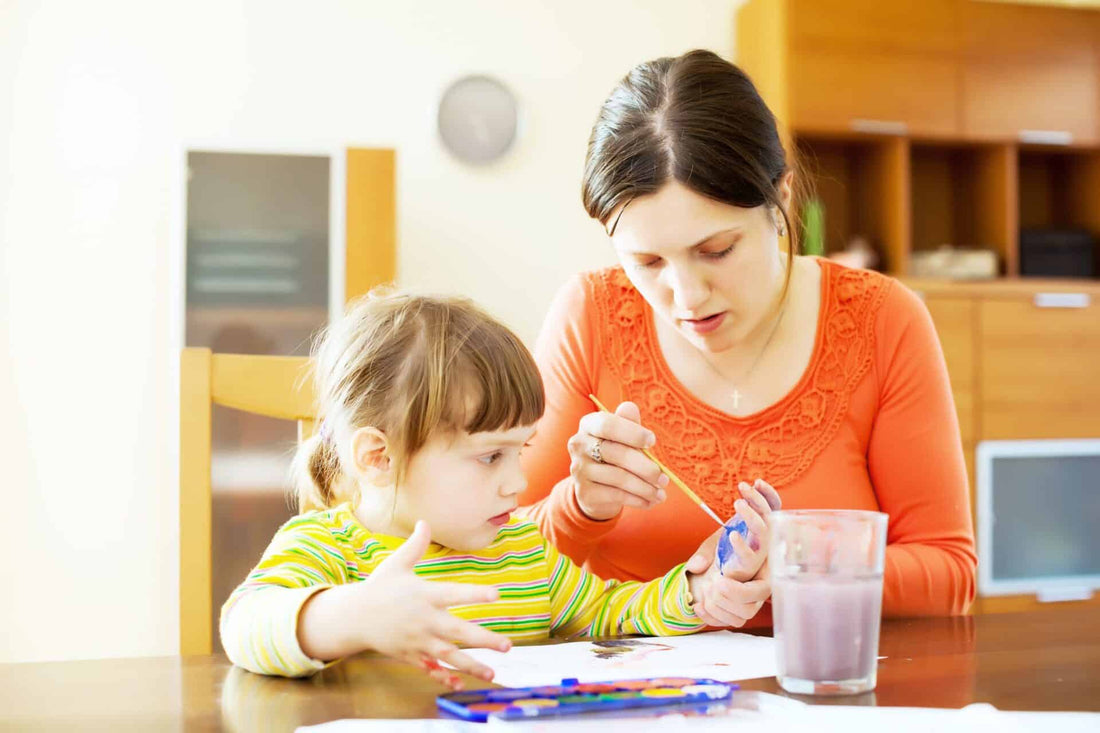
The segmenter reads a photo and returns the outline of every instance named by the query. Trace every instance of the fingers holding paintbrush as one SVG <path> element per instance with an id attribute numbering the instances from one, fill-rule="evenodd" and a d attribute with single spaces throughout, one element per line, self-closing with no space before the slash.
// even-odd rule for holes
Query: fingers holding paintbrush
<path id="1" fill-rule="evenodd" d="M 724 523 L 714 511 L 672 471 L 653 455 L 648 446 L 640 448 L 642 454 L 655 466 L 657 470 L 679 489 L 694 503 L 720 526 L 724 526 Z M 595 395 L 590 394 L 589 396 L 593 403 L 605 414 L 613 414 L 599 400 Z"/>
<path id="2" fill-rule="evenodd" d="M 570 469 L 576 502 L 584 514 L 593 519 L 602 521 L 614 518 L 627 506 L 644 509 L 651 508 L 664 501 L 670 481 L 642 451 L 656 442 L 655 434 L 641 424 L 640 412 L 635 404 L 624 401 L 614 413 L 604 410 L 585 415 L 580 421 L 577 433 L 569 439 Z"/>

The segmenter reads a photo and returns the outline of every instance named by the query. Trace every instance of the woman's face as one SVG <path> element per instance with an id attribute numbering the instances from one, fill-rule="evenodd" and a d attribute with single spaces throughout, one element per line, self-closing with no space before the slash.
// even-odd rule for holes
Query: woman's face
<path id="1" fill-rule="evenodd" d="M 769 207 L 742 208 L 714 201 L 672 180 L 656 193 L 635 199 L 626 206 L 613 230 L 612 243 L 630 280 L 661 319 L 697 348 L 716 354 L 746 340 L 770 313 L 784 276 L 784 264 L 779 252 L 776 213 Z M 783 181 L 781 192 L 785 206 L 790 192 L 789 177 Z M 614 211 L 608 222 L 614 222 L 620 211 Z"/>

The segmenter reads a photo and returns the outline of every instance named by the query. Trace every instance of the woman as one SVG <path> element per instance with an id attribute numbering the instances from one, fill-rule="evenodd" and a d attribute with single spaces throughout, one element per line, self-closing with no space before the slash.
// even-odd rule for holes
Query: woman
<path id="1" fill-rule="evenodd" d="M 886 276 L 795 254 L 789 212 L 795 180 L 772 115 L 743 71 L 707 51 L 640 64 L 617 85 L 603 106 L 590 137 L 582 190 L 586 211 L 604 226 L 621 266 L 580 275 L 565 286 L 552 306 L 535 350 L 547 390 L 547 412 L 525 457 L 530 485 L 523 498 L 545 535 L 567 554 L 604 577 L 651 580 L 704 542 L 688 569 L 701 573 L 712 561 L 715 524 L 660 474 L 640 450 L 647 445 L 722 517 L 731 515 L 746 483 L 761 479 L 777 489 L 784 508 L 876 509 L 890 514 L 883 613 L 893 615 L 962 614 L 973 598 L 976 560 L 961 439 L 942 352 L 927 310 L 912 292 Z M 713 625 L 770 625 L 768 575 L 767 564 L 750 583 L 720 578 L 695 600 L 697 612 Z M 614 415 L 596 413 L 588 393 L 617 408 Z"/>

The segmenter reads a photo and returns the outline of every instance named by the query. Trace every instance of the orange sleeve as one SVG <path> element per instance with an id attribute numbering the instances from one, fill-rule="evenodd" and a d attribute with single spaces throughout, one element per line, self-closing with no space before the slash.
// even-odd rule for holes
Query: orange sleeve
<path id="1" fill-rule="evenodd" d="M 567 445 L 568 441 L 577 431 L 580 418 L 596 409 L 587 395 L 595 393 L 599 360 L 597 341 L 591 322 L 592 303 L 582 275 L 577 275 L 563 287 L 553 301 L 536 344 L 534 353 L 542 376 L 546 393 L 546 410 L 538 425 L 537 434 L 523 453 L 523 464 L 529 486 L 520 498 L 526 513 L 536 522 L 541 533 L 560 551 L 579 565 L 583 563 L 599 540 L 614 528 L 618 518 L 606 521 L 593 520 L 583 513 L 576 501 Z"/>
<path id="2" fill-rule="evenodd" d="M 891 616 L 964 614 L 975 596 L 976 555 L 966 472 L 959 427 L 942 350 L 930 316 L 922 301 L 902 284 L 894 282 L 877 319 L 875 368 L 879 384 L 879 407 L 871 433 L 867 455 L 869 472 L 881 509 L 890 515 L 884 584 L 884 613 Z"/>

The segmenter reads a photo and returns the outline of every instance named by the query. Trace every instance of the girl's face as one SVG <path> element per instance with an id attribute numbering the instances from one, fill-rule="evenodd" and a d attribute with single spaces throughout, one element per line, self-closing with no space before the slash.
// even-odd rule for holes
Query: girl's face
<path id="1" fill-rule="evenodd" d="M 784 265 L 779 253 L 777 223 L 771 207 L 742 208 L 714 201 L 672 180 L 656 193 L 635 199 L 609 217 L 612 223 L 622 210 L 611 240 L 629 279 L 659 317 L 696 348 L 713 353 L 721 352 L 746 339 L 771 311 L 784 274 Z M 783 199 L 789 199 L 789 178 L 783 182 Z"/>
<path id="2" fill-rule="evenodd" d="M 396 511 L 392 524 L 409 535 L 418 519 L 426 520 L 431 527 L 432 541 L 459 551 L 474 551 L 490 545 L 518 505 L 518 496 L 528 485 L 520 464 L 520 451 L 535 433 L 535 425 L 530 425 L 495 432 L 467 433 L 435 437 L 411 458 L 401 485 L 396 490 Z"/>

